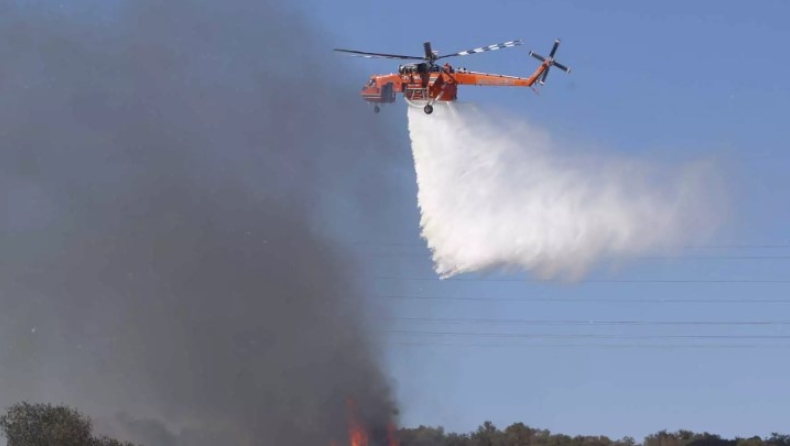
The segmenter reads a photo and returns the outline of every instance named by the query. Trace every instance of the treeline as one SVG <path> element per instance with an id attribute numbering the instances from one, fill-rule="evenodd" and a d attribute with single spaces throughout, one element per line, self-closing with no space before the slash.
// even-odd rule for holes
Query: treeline
<path id="1" fill-rule="evenodd" d="M 104 436 L 95 436 L 93 432 L 93 424 L 89 417 L 72 408 L 64 406 L 54 406 L 50 404 L 34 404 L 23 402 L 12 406 L 0 417 L 0 432 L 7 441 L 7 446 L 132 446 L 136 445 Z"/>
<path id="2" fill-rule="evenodd" d="M 605 436 L 571 436 L 530 427 L 522 423 L 515 423 L 502 430 L 488 420 L 475 431 L 468 433 L 447 433 L 440 427 L 401 428 L 398 432 L 399 446 L 790 446 L 790 435 L 774 433 L 764 439 L 758 436 L 727 439 L 715 434 L 694 432 L 683 430 L 668 432 L 664 430 L 648 436 L 640 442 L 630 437 L 612 439 Z M 0 418 L 0 435 L 6 439 L 8 446 L 137 446 L 133 444 L 102 436 L 94 436 L 91 420 L 73 408 L 45 404 L 32 404 L 24 402 L 10 407 Z"/>
<path id="3" fill-rule="evenodd" d="M 639 442 L 630 437 L 614 439 L 604 436 L 571 436 L 530 427 L 522 423 L 515 423 L 501 430 L 488 420 L 475 431 L 468 433 L 447 433 L 443 428 L 422 426 L 415 428 L 404 428 L 399 431 L 400 446 L 790 446 L 790 435 L 774 433 L 764 438 L 757 436 L 746 438 L 723 438 L 718 435 L 705 432 L 697 433 L 685 430 L 670 432 L 663 430 L 648 436 Z"/>

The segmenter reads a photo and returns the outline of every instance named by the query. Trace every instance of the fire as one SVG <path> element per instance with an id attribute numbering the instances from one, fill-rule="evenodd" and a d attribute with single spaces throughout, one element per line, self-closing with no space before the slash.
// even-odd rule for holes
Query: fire
<path id="1" fill-rule="evenodd" d="M 348 419 L 348 424 L 349 446 L 369 446 L 369 440 L 367 431 L 358 416 L 355 402 L 350 398 L 346 400 L 349 414 Z M 389 423 L 387 427 L 387 446 L 399 446 L 396 433 L 396 428 L 393 423 Z M 338 446 L 336 442 L 332 442 L 330 446 Z"/>
<path id="2" fill-rule="evenodd" d="M 399 443 L 396 434 L 395 426 L 393 423 L 389 423 L 388 426 L 388 446 L 399 446 Z"/>
<path id="3" fill-rule="evenodd" d="M 350 442 L 351 446 L 368 446 L 368 442 L 366 434 L 361 429 L 357 428 L 352 428 L 350 434 Z"/>
<path id="4" fill-rule="evenodd" d="M 358 418 L 354 401 L 348 398 L 347 402 L 349 413 L 349 430 L 350 446 L 368 446 L 368 440 L 367 435 L 363 427 Z"/>

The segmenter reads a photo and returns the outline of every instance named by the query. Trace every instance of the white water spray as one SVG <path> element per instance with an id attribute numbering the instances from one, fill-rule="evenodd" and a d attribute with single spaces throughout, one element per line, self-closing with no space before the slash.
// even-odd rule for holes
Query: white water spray
<path id="1" fill-rule="evenodd" d="M 517 120 L 500 117 L 493 119 L 470 104 L 434 104 L 435 112 L 428 116 L 419 108 L 408 107 L 408 121 L 417 178 L 422 234 L 432 252 L 436 273 L 445 278 L 462 273 L 496 269 L 529 271 L 545 279 L 560 276 L 579 279 L 597 262 L 606 258 L 617 260 L 658 252 L 666 253 L 707 236 L 717 225 L 722 215 L 708 167 L 705 163 L 685 165 L 673 172 L 663 171 L 649 163 L 623 160 L 583 151 L 576 153 L 564 152 L 543 132 Z"/>

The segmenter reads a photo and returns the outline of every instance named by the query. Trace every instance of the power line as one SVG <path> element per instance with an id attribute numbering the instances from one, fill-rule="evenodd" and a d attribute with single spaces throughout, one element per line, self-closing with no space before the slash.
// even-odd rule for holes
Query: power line
<path id="1" fill-rule="evenodd" d="M 686 342 L 694 338 L 701 338 L 711 341 L 722 337 L 711 337 L 688 335 L 679 338 L 666 335 L 643 336 L 593 335 L 547 335 L 537 334 L 527 337 L 517 334 L 513 335 L 497 333 L 494 337 L 457 338 L 437 337 L 425 337 L 418 339 L 391 337 L 383 339 L 389 345 L 412 346 L 421 347 L 440 346 L 476 347 L 491 348 L 501 347 L 518 348 L 579 348 L 640 349 L 698 349 L 702 350 L 727 349 L 790 348 L 787 337 L 728 336 L 729 339 L 749 339 L 753 341 L 746 343 Z M 633 338 L 650 339 L 673 339 L 672 343 L 633 342 Z M 576 342 L 567 342 L 568 339 L 576 339 Z M 761 337 L 763 342 L 753 342 Z M 600 342 L 604 339 L 615 342 Z"/>
<path id="2" fill-rule="evenodd" d="M 736 283 L 765 284 L 769 283 L 780 284 L 790 283 L 790 279 L 581 279 L 579 280 L 571 281 L 572 284 L 587 283 L 710 283 L 715 283 L 719 284 L 728 283 L 732 284 Z M 407 277 L 385 276 L 374 276 L 373 279 L 380 280 L 419 281 L 443 282 L 508 282 L 531 283 L 551 283 L 552 281 L 546 280 L 523 278 L 455 278 L 443 279 L 436 277 Z"/>
<path id="3" fill-rule="evenodd" d="M 454 324 L 513 325 L 554 326 L 589 326 L 593 325 L 602 326 L 786 326 L 790 325 L 790 321 L 772 321 L 768 320 L 748 321 L 661 321 L 627 320 L 535 320 L 521 319 L 489 318 L 441 318 L 419 317 L 396 317 L 392 320 L 401 321 L 423 323 Z"/>
<path id="4" fill-rule="evenodd" d="M 630 335 L 614 334 L 592 334 L 586 333 L 582 334 L 576 333 L 565 334 L 549 333 L 507 333 L 473 332 L 426 331 L 390 330 L 384 332 L 391 334 L 400 334 L 426 336 L 470 336 L 482 338 L 505 338 L 528 339 L 649 339 L 746 339 L 779 340 L 790 340 L 790 335 L 735 335 L 731 334 L 717 335 L 687 334 L 634 334 Z"/>
<path id="5" fill-rule="evenodd" d="M 790 255 L 764 255 L 760 256 L 754 255 L 704 255 L 706 256 L 697 255 L 693 256 L 685 255 L 669 256 L 646 255 L 644 256 L 630 256 L 629 259 L 634 260 L 671 260 L 675 261 L 684 260 L 790 260 Z M 427 261 L 429 252 L 389 252 L 367 252 L 364 254 L 379 256 L 396 257 L 409 257 L 426 256 Z M 603 256 L 602 260 L 618 260 L 616 259 L 609 259 Z"/>
<path id="6" fill-rule="evenodd" d="M 682 249 L 696 250 L 703 249 L 790 249 L 790 243 L 778 243 L 774 244 L 722 244 L 700 245 L 687 245 L 680 248 Z M 416 247 L 427 248 L 426 242 L 401 242 L 349 241 L 340 241 L 350 245 L 363 246 L 386 247 Z"/>
<path id="7" fill-rule="evenodd" d="M 751 304 L 760 303 L 779 303 L 786 304 L 790 303 L 790 298 L 733 298 L 729 299 L 719 298 L 700 299 L 690 298 L 606 298 L 594 297 L 572 298 L 556 298 L 534 297 L 504 297 L 496 296 L 474 297 L 443 295 L 425 296 L 402 294 L 400 295 L 375 295 L 370 297 L 377 299 L 414 300 L 442 300 L 459 301 L 500 302 L 505 301 L 525 303 L 568 303 L 572 302 L 599 303 L 641 304 L 646 303 L 747 303 Z"/>
<path id="8" fill-rule="evenodd" d="M 388 341 L 388 345 L 392 346 L 415 347 L 432 347 L 436 346 L 492 348 L 527 348 L 531 349 L 546 348 L 550 349 L 563 348 L 606 349 L 655 349 L 678 350 L 688 349 L 699 350 L 730 350 L 745 349 L 749 350 L 762 349 L 790 349 L 790 344 L 763 343 L 755 344 L 692 344 L 688 343 L 666 344 L 646 344 L 642 343 L 634 344 L 578 343 L 556 343 L 552 342 L 539 344 L 518 342 L 504 343 L 499 342 L 495 343 L 442 342 L 414 342 Z"/>

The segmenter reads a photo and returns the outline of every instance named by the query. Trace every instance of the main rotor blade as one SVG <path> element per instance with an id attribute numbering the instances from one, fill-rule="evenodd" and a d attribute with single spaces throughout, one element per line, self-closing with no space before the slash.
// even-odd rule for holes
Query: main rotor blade
<path id="1" fill-rule="evenodd" d="M 570 72 L 570 68 L 567 67 L 555 61 L 554 63 L 553 61 L 553 65 L 564 71 L 568 73 Z"/>
<path id="2" fill-rule="evenodd" d="M 333 51 L 348 53 L 356 56 L 370 58 L 387 58 L 394 59 L 417 60 L 421 60 L 425 58 L 418 56 L 397 55 L 397 54 L 378 53 L 366 52 L 344 49 L 337 49 L 337 48 Z"/>
<path id="3" fill-rule="evenodd" d="M 556 39 L 553 46 L 549 56 L 549 58 L 553 58 L 557 50 L 560 43 L 560 39 Z"/>
<path id="4" fill-rule="evenodd" d="M 447 58 L 445 57 L 463 56 L 485 52 L 490 51 L 498 50 L 504 48 L 514 47 L 522 44 L 524 40 L 518 39 L 520 40 L 515 40 L 492 45 L 481 47 L 475 48 L 441 56 L 436 59 Z"/>

